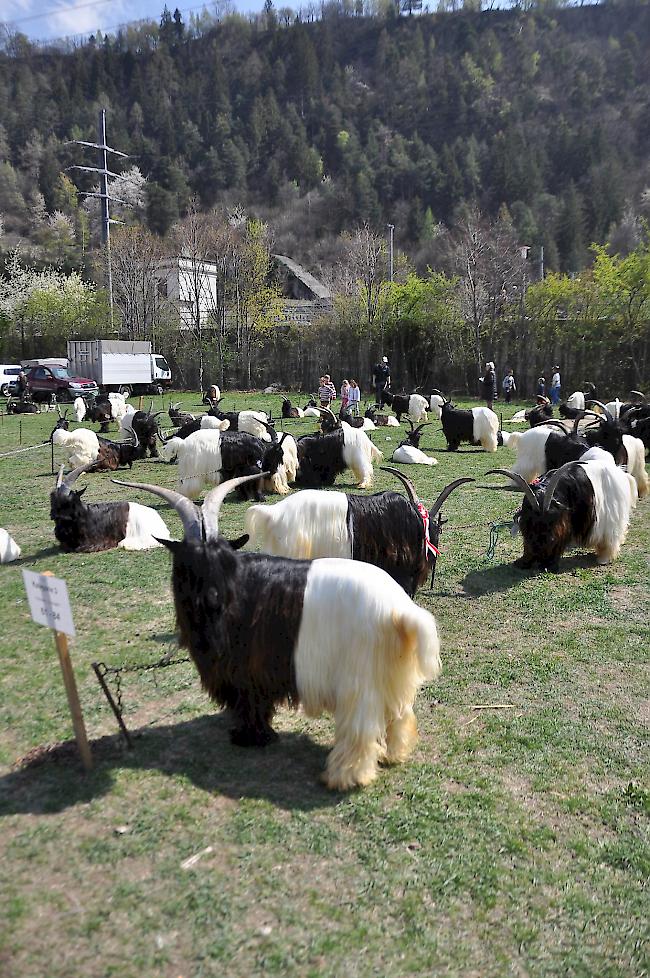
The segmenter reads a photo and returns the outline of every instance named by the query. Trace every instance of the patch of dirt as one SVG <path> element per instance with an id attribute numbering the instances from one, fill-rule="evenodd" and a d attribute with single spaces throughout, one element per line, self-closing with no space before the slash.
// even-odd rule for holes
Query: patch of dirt
<path id="1" fill-rule="evenodd" d="M 647 625 L 650 617 L 650 591 L 645 585 L 617 585 L 610 588 L 607 593 L 610 603 L 614 611 L 632 621 Z"/>

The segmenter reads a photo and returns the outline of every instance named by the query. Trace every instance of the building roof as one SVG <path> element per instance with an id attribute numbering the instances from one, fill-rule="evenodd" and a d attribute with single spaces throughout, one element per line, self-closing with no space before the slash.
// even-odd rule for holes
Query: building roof
<path id="1" fill-rule="evenodd" d="M 281 264 L 283 265 L 313 293 L 318 299 L 331 299 L 331 290 L 296 262 L 286 256 L 275 254 L 273 257 Z"/>

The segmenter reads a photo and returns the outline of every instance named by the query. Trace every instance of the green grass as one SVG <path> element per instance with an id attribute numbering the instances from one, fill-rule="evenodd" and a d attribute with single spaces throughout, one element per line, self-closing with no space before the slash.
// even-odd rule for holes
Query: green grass
<path id="1" fill-rule="evenodd" d="M 374 786 L 345 796 L 328 793 L 317 780 L 334 736 L 330 717 L 314 721 L 284 709 L 277 716 L 280 740 L 261 753 L 231 747 L 226 723 L 201 692 L 191 663 L 152 673 L 126 674 L 122 684 L 126 722 L 135 734 L 135 750 L 126 750 L 92 672 L 91 661 L 149 663 L 175 647 L 168 552 L 63 555 L 55 546 L 49 517 L 50 457 L 48 447 L 0 461 L 4 487 L 0 520 L 24 549 L 21 562 L 0 568 L 2 635 L 0 686 L 0 974 L 25 978 L 281 976 L 568 976 L 637 978 L 648 973 L 647 921 L 650 862 L 648 758 L 649 502 L 640 502 L 620 559 L 610 567 L 596 567 L 592 554 L 567 554 L 557 576 L 513 569 L 522 543 L 502 530 L 493 560 L 486 559 L 490 522 L 508 519 L 519 497 L 469 486 L 449 497 L 436 583 L 418 593 L 418 602 L 437 615 L 445 671 L 417 697 L 420 742 L 408 764 L 382 771 Z M 96 765 L 85 777 L 70 741 L 70 722 L 51 633 L 30 621 L 20 566 L 61 575 L 68 583 L 77 631 L 71 650 Z M 429 501 L 449 480 L 512 462 L 513 454 L 502 447 L 495 458 L 472 448 L 448 455 L 437 423 L 425 430 L 422 447 L 440 460 L 437 468 L 409 468 L 422 498 Z M 135 465 L 132 478 L 173 486 L 176 469 L 150 460 Z M 22 444 L 35 444 L 50 434 L 52 415 L 22 417 Z M 125 498 L 106 474 L 88 477 L 88 499 Z M 227 500 L 221 522 L 225 534 L 241 534 L 245 504 Z M 224 397 L 225 406 L 279 408 L 280 398 L 240 394 Z M 0 453 L 19 447 L 18 418 L 0 418 Z M 401 437 L 398 429 L 380 429 L 373 438 L 388 457 Z M 175 534 L 181 533 L 178 518 L 149 496 L 129 495 L 159 509 Z M 15 764 L 39 746 L 63 743 L 39 763 Z M 377 470 L 376 488 L 396 487 L 394 478 Z M 509 704 L 508 709 L 473 711 L 476 704 Z M 286 425 L 299 433 L 313 429 L 312 420 Z M 178 395 L 184 406 L 198 410 L 197 396 Z M 197 852 L 203 855 L 190 869 L 182 863 Z M 353 488 L 347 473 L 336 488 Z"/>

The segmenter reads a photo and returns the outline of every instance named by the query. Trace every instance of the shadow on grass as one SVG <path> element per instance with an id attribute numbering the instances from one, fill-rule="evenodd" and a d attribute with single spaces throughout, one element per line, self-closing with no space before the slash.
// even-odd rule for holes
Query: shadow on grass
<path id="1" fill-rule="evenodd" d="M 329 750 L 300 733 L 282 733 L 279 740 L 263 749 L 240 748 L 230 744 L 228 733 L 232 720 L 225 712 L 163 726 L 144 726 L 131 733 L 136 745 L 130 751 L 118 736 L 106 736 L 90 742 L 95 768 L 88 774 L 83 774 L 75 741 L 35 749 L 24 758 L 19 768 L 0 778 L 0 814 L 47 814 L 59 812 L 79 803 L 87 803 L 111 792 L 115 770 L 158 771 L 165 776 L 185 778 L 204 791 L 238 800 L 242 797 L 264 799 L 283 809 L 304 811 L 336 804 L 341 796 L 324 788 L 318 780 Z"/>
<path id="2" fill-rule="evenodd" d="M 17 567 L 23 565 L 32 563 L 38 560 L 61 555 L 63 552 L 58 545 L 51 545 L 35 552 L 27 554 L 12 562 L 13 566 Z"/>
<path id="3" fill-rule="evenodd" d="M 519 583 L 526 578 L 537 577 L 552 572 L 544 571 L 538 567 L 527 569 L 521 569 L 511 563 L 470 571 L 463 580 L 462 585 L 465 593 L 461 596 L 471 599 L 477 598 L 487 594 L 502 592 Z M 578 569 L 587 568 L 595 568 L 599 566 L 593 553 L 581 553 L 560 559 L 559 570 L 552 575 L 559 576 L 569 574 L 575 575 Z"/>

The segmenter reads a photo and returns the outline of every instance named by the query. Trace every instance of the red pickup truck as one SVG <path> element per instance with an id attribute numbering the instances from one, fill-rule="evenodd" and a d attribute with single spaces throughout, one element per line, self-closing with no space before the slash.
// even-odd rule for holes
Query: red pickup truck
<path id="1" fill-rule="evenodd" d="M 69 371 L 64 366 L 35 366 L 26 370 L 27 387 L 34 401 L 49 401 L 53 393 L 58 401 L 72 401 L 78 396 L 86 397 L 97 396 L 99 392 L 98 384 L 90 379 L 70 375 Z"/>

